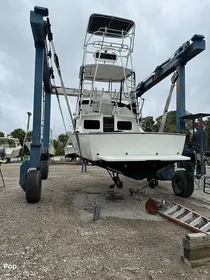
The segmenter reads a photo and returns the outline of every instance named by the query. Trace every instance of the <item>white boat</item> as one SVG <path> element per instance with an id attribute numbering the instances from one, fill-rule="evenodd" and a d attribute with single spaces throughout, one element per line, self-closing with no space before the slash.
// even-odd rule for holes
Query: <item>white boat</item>
<path id="1" fill-rule="evenodd" d="M 72 160 L 76 158 L 76 154 L 74 148 L 72 144 L 72 141 L 69 139 L 67 142 L 67 143 L 64 149 L 65 158 L 70 158 L 68 159 Z"/>
<path id="2" fill-rule="evenodd" d="M 7 162 L 10 162 L 11 159 L 20 157 L 20 155 L 22 147 L 19 139 L 8 136 L 9 137 L 0 137 L 0 149 L 5 149 L 5 160 L 7 160 Z"/>
<path id="3" fill-rule="evenodd" d="M 52 129 L 51 131 L 49 145 L 49 156 L 50 158 L 55 156 L 55 152 L 56 152 L 53 144 Z M 31 143 L 33 142 L 30 141 L 26 141 L 24 145 L 24 154 L 27 153 L 25 154 L 30 154 Z M 42 135 L 42 140 L 43 138 L 43 133 Z"/>
<path id="4" fill-rule="evenodd" d="M 97 14 L 92 14 L 89 19 L 84 44 L 84 52 L 82 64 L 79 73 L 79 77 L 80 91 L 78 95 L 76 110 L 74 115 L 75 131 L 70 133 L 70 137 L 75 151 L 78 156 L 103 168 L 107 169 L 116 185 L 122 188 L 122 183 L 119 179 L 118 174 L 122 174 L 131 178 L 140 180 L 145 178 L 150 182 L 156 175 L 157 171 L 174 163 L 181 160 L 189 160 L 190 158 L 182 155 L 186 135 L 182 134 L 172 133 L 148 133 L 143 131 L 139 121 L 141 114 L 140 101 L 135 95 L 135 89 L 136 85 L 135 74 L 132 63 L 132 56 L 134 44 L 135 30 L 135 23 L 131 20 Z M 85 92 L 85 99 L 82 93 Z M 89 97 L 86 96 L 89 91 Z"/>
<path id="5" fill-rule="evenodd" d="M 50 142 L 49 145 L 49 155 L 50 157 L 54 157 L 55 155 L 55 149 L 52 142 Z M 25 150 L 27 153 L 31 153 L 30 152 L 31 141 L 26 141 L 25 144 Z"/>
<path id="6" fill-rule="evenodd" d="M 50 157 L 54 157 L 56 152 L 53 144 L 53 139 L 50 139 L 49 146 L 49 155 Z"/>

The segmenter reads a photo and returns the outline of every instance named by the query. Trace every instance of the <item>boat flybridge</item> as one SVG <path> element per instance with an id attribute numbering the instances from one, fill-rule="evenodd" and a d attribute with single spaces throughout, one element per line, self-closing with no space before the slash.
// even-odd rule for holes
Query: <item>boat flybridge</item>
<path id="1" fill-rule="evenodd" d="M 132 62 L 132 57 L 134 45 L 135 29 L 135 23 L 131 20 L 116 17 L 97 14 L 92 14 L 89 19 L 84 44 L 84 52 L 82 64 L 80 68 L 79 75 L 80 90 L 78 94 L 76 109 L 74 116 L 74 123 L 75 131 L 70 134 L 70 138 L 73 144 L 74 150 L 78 156 L 103 168 L 107 169 L 114 182 L 113 186 L 122 187 L 122 183 L 119 178 L 119 173 L 131 178 L 139 180 L 146 179 L 150 181 L 154 180 L 157 171 L 170 165 L 176 162 L 191 159 L 182 155 L 186 136 L 184 134 L 170 133 L 152 133 L 144 132 L 141 126 L 142 101 L 135 97 L 136 80 L 135 73 Z"/>

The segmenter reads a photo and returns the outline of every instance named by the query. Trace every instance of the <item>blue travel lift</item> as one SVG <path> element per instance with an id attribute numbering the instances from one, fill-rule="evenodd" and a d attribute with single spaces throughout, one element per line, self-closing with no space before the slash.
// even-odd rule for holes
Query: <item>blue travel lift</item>
<path id="1" fill-rule="evenodd" d="M 30 11 L 30 21 L 34 40 L 35 50 L 35 68 L 34 91 L 33 118 L 33 128 L 30 160 L 23 162 L 20 168 L 20 179 L 19 183 L 25 193 L 26 201 L 30 203 L 39 202 L 41 197 L 42 183 L 42 179 L 47 179 L 49 170 L 49 153 L 48 151 L 49 145 L 51 102 L 51 96 L 52 90 L 51 77 L 53 80 L 53 71 L 48 62 L 48 54 L 46 50 L 46 45 L 47 39 L 52 42 L 52 35 L 50 26 L 50 22 L 48 17 L 49 13 L 47 8 L 35 6 L 33 11 Z M 145 80 L 139 83 L 137 87 L 136 93 L 139 98 L 141 96 L 147 91 L 169 75 L 175 71 L 177 71 L 179 75 L 177 82 L 177 128 L 176 130 L 178 134 L 182 128 L 184 129 L 185 124 L 183 119 L 179 119 L 185 115 L 185 65 L 193 58 L 204 50 L 205 50 L 205 43 L 204 36 L 200 35 L 194 35 L 191 39 L 178 48 L 176 52 L 166 61 L 157 67 L 153 73 Z M 41 123 L 42 101 L 42 92 L 43 88 L 42 83 L 44 84 L 45 97 L 44 120 L 44 125 L 43 146 L 41 142 Z"/>

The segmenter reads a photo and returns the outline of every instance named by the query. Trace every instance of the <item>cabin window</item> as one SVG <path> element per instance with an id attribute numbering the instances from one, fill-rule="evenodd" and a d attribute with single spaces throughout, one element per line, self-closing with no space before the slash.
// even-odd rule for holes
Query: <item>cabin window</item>
<path id="1" fill-rule="evenodd" d="M 114 132 L 114 118 L 113 116 L 111 117 L 103 117 L 103 131 L 106 132 Z"/>
<path id="2" fill-rule="evenodd" d="M 100 58 L 103 59 L 112 60 L 116 60 L 117 58 L 116 54 L 112 54 L 108 53 L 105 51 L 105 52 L 100 54 Z M 98 50 L 95 54 L 96 58 L 99 58 L 99 52 Z"/>
<path id="3" fill-rule="evenodd" d="M 89 100 L 85 100 L 85 98 L 82 102 L 83 105 L 88 105 L 89 104 Z M 91 100 L 90 104 L 94 103 L 93 102 L 93 100 Z M 79 105 L 81 105 L 81 101 L 79 101 Z"/>
<path id="4" fill-rule="evenodd" d="M 16 146 L 14 141 L 10 140 L 8 140 L 9 147 L 11 148 L 15 148 Z"/>
<path id="5" fill-rule="evenodd" d="M 118 121 L 117 124 L 117 129 L 120 130 L 132 130 L 132 122 L 128 121 Z"/>
<path id="6" fill-rule="evenodd" d="M 96 129 L 100 129 L 100 121 L 98 120 L 84 120 L 84 128 L 87 129 L 92 129 L 92 130 Z"/>

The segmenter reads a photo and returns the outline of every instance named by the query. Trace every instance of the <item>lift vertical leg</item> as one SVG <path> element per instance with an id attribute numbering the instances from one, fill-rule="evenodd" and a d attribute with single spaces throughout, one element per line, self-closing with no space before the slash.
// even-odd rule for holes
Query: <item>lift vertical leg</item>
<path id="1" fill-rule="evenodd" d="M 51 102 L 51 93 L 49 92 L 45 92 L 44 118 L 44 127 L 43 140 L 43 144 L 45 152 L 45 154 L 42 154 L 41 161 L 41 167 L 42 179 L 46 179 L 48 178 L 49 168 L 49 150 L 50 132 L 50 120 Z"/>
<path id="2" fill-rule="evenodd" d="M 185 122 L 184 120 L 180 120 L 181 117 L 185 115 L 185 65 L 180 64 L 177 68 L 177 71 L 179 75 L 176 85 L 177 85 L 177 99 L 176 118 L 176 132 L 179 133 L 180 133 L 180 131 L 185 129 Z"/>
<path id="3" fill-rule="evenodd" d="M 33 114 L 33 125 L 32 140 L 31 147 L 30 160 L 23 163 L 20 168 L 20 181 L 19 183 L 25 192 L 26 200 L 31 203 L 39 201 L 41 197 L 42 177 L 40 169 L 41 149 L 41 123 L 42 101 L 42 90 L 43 74 L 44 66 L 45 44 L 45 35 L 44 22 L 43 17 L 48 15 L 48 10 L 45 8 L 35 7 L 33 11 L 30 12 L 30 20 L 35 46 L 36 51 L 35 56 L 35 68 L 34 91 Z M 31 167 L 33 170 L 28 171 Z"/>
<path id="4" fill-rule="evenodd" d="M 23 163 L 20 168 L 20 186 L 24 189 L 27 202 L 39 202 L 41 195 L 41 186 L 42 186 L 40 166 L 41 146 L 41 122 L 42 100 L 42 84 L 43 62 L 44 49 L 40 47 L 37 47 L 36 50 L 35 68 L 34 93 L 33 116 L 33 123 L 32 140 L 31 147 L 30 160 Z M 33 170 L 28 171 L 29 168 L 33 168 Z"/>
<path id="5" fill-rule="evenodd" d="M 30 167 L 38 168 L 39 170 L 40 166 L 40 162 L 41 140 L 41 123 L 42 101 L 42 87 L 43 67 L 44 49 L 41 47 L 37 47 L 36 50 L 35 74 L 34 89 L 34 95 L 33 116 L 33 126 L 32 137 L 30 163 Z"/>

